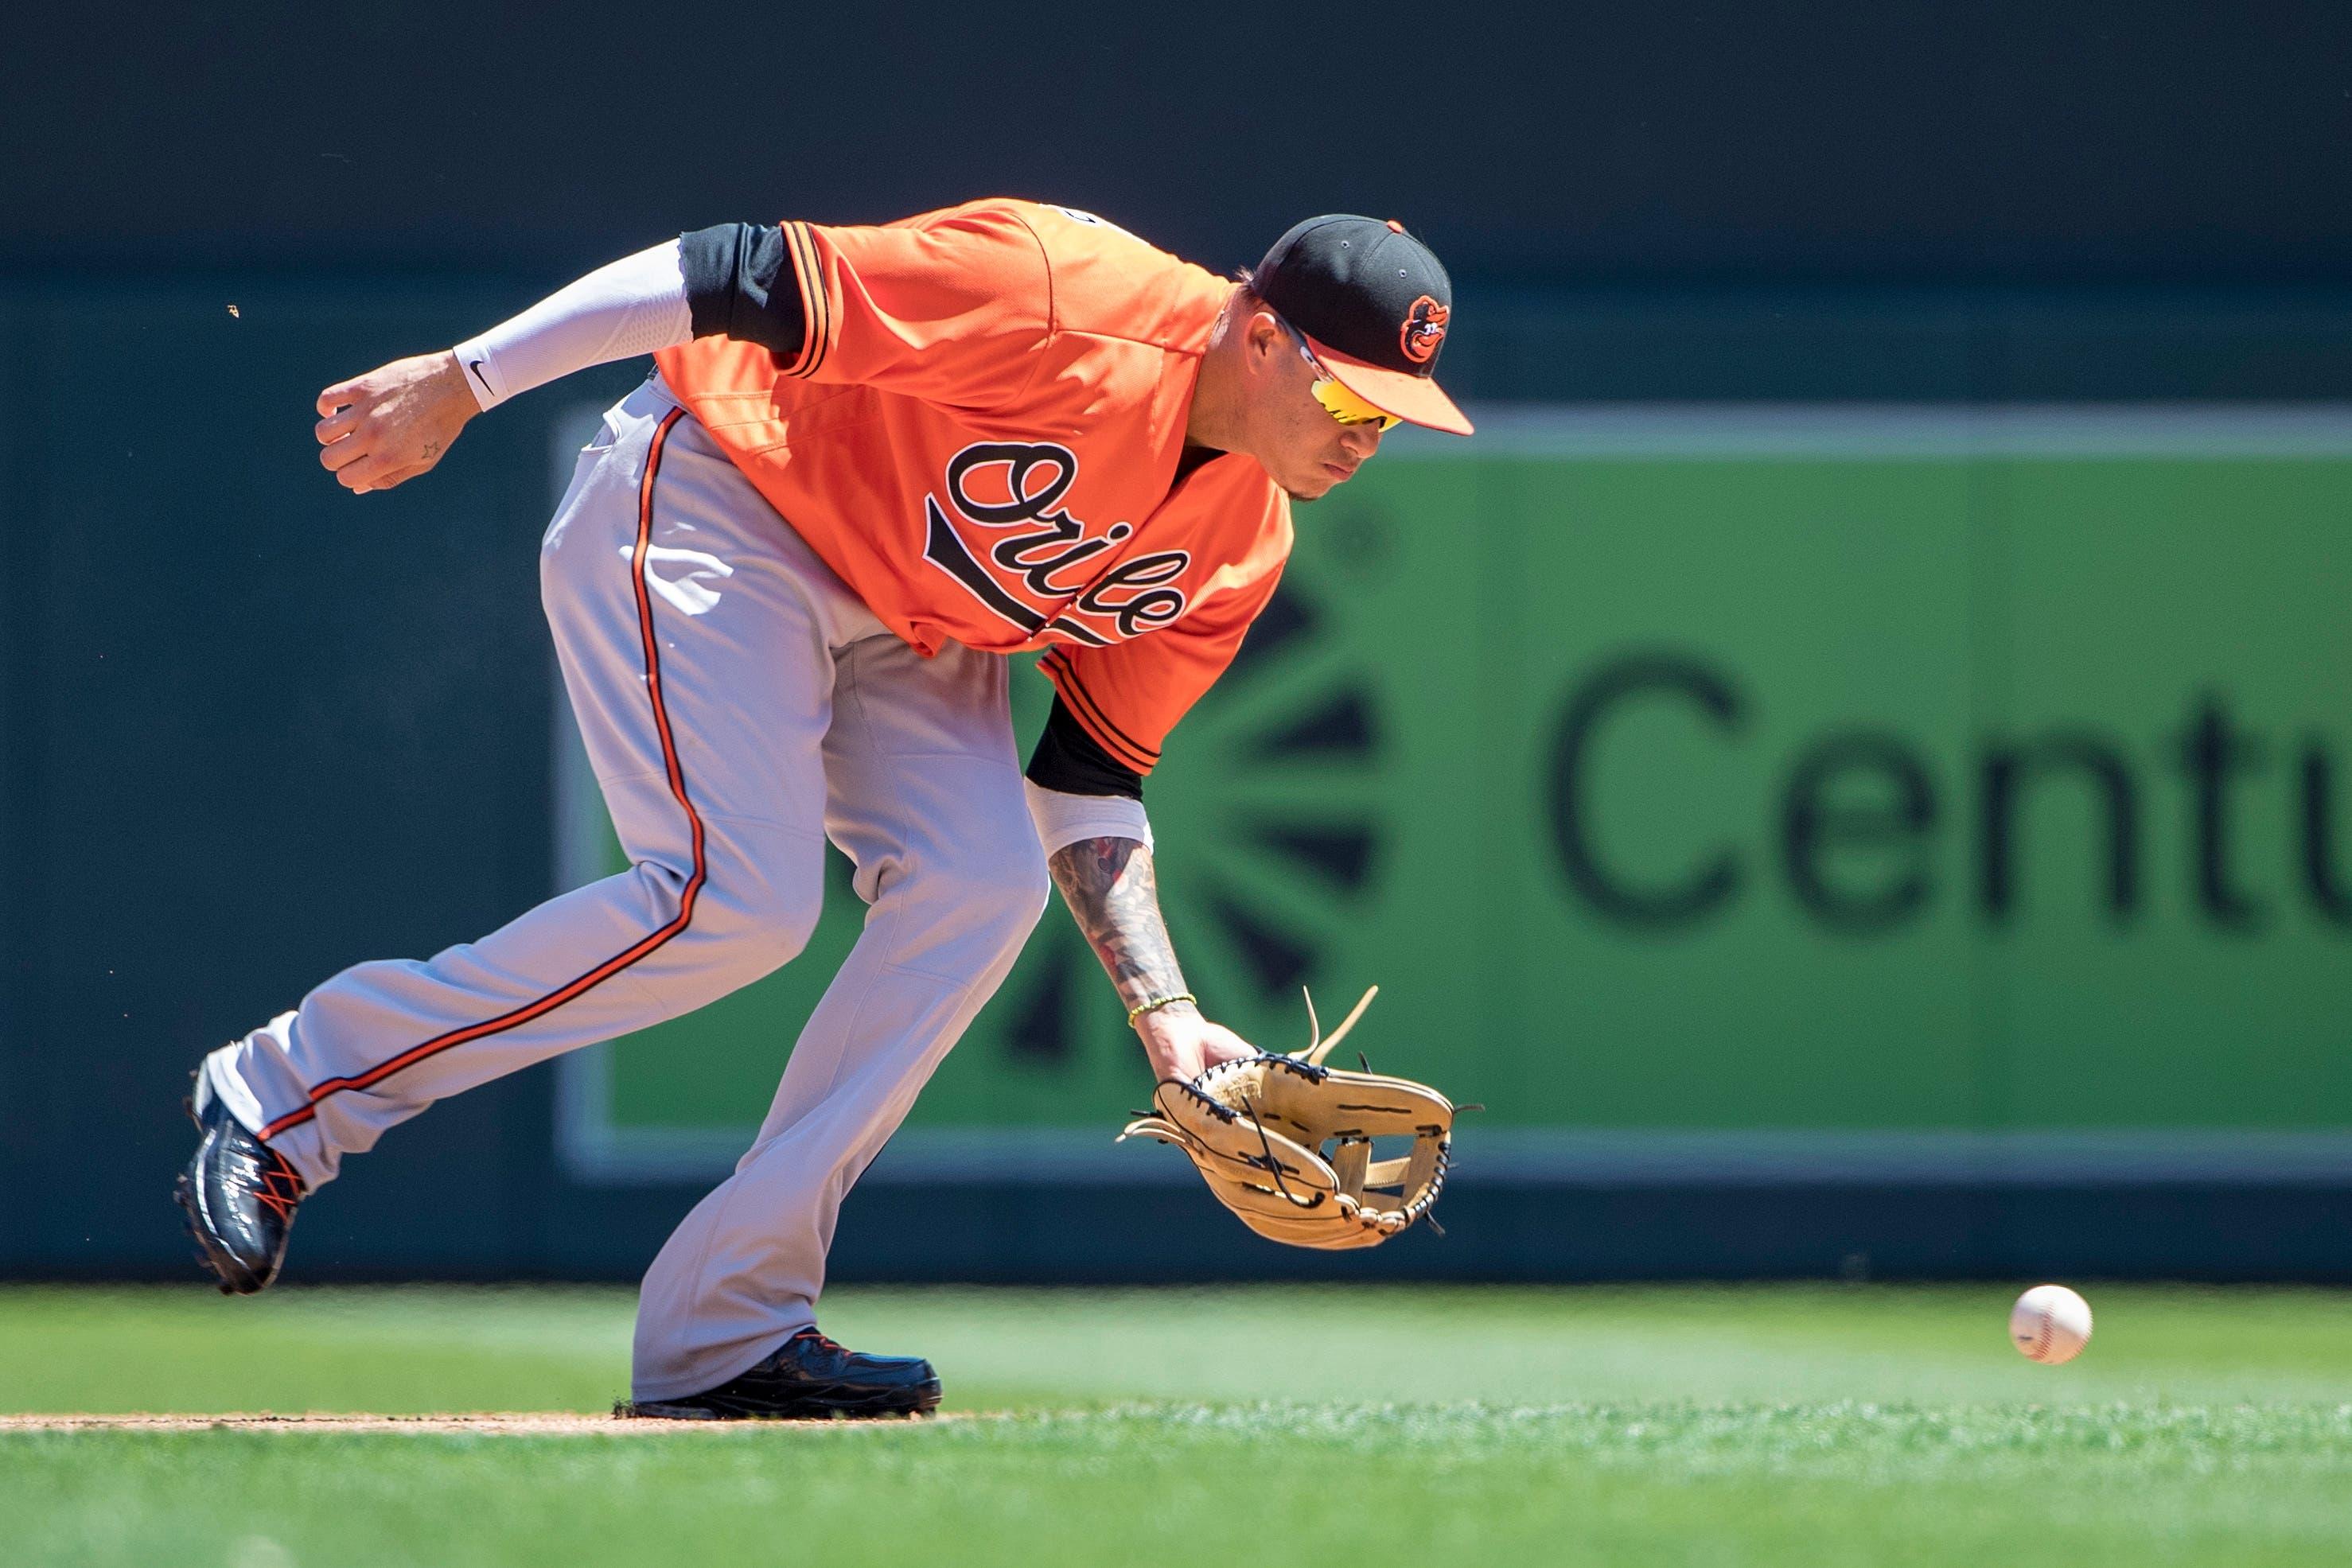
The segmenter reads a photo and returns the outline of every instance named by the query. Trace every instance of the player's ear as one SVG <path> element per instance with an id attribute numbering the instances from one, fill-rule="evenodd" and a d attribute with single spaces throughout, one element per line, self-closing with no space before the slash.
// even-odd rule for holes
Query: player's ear
<path id="1" fill-rule="evenodd" d="M 1262 369 L 1276 361 L 1287 348 L 1286 332 L 1279 320 L 1267 307 L 1259 306 L 1251 310 L 1244 324 L 1244 345 L 1254 363 Z"/>

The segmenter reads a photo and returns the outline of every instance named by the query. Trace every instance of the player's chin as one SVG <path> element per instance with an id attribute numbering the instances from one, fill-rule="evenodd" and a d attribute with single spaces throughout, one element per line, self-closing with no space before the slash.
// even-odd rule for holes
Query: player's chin
<path id="1" fill-rule="evenodd" d="M 1311 501 L 1320 498 L 1353 476 L 1353 467 L 1342 464 L 1318 463 L 1307 471 L 1294 476 L 1282 486 L 1294 501 Z"/>

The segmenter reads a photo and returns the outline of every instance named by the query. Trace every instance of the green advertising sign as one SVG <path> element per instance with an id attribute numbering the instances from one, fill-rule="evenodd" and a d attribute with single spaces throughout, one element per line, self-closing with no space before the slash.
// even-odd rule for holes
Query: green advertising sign
<path id="1" fill-rule="evenodd" d="M 1148 790 L 1171 930 L 1211 1014 L 1277 1050 L 1304 1043 L 1303 984 L 1332 1016 L 1375 981 L 1382 996 L 1355 1037 L 1374 1061 L 1492 1107 L 1471 1132 L 1518 1175 L 1766 1166 L 1977 1169 L 1986 1161 L 2182 1169 L 2352 1166 L 2352 423 L 2322 413 L 1769 410 L 1717 415 L 1517 413 L 1466 443 L 1402 442 L 1333 499 L 1299 509 L 1297 555 L 1242 660 L 1179 730 Z M 1001 994 L 942 1067 L 877 1176 L 980 1170 L 1005 1146 L 1172 1169 L 1108 1140 L 1144 1089 L 1140 1057 L 1094 961 L 1056 904 Z M 574 1166 L 612 1176 L 723 1169 L 751 1136 L 802 1019 L 855 935 L 861 911 L 840 866 L 824 925 L 795 964 L 705 1011 L 566 1062 L 564 1137 Z M 566 855 L 580 874 L 613 869 L 618 853 L 573 771 Z M 1015 680 L 1025 739 L 1051 697 L 1042 677 Z"/>

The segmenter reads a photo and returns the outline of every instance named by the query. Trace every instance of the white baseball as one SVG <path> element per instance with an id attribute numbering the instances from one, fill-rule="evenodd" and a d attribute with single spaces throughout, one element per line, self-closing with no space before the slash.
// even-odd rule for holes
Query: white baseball
<path id="1" fill-rule="evenodd" d="M 2093 1315 L 2087 1301 L 2074 1291 L 2061 1285 L 2042 1284 L 2024 1291 L 2011 1310 L 2009 1325 L 2011 1340 L 2021 1354 L 2036 1362 L 2053 1365 L 2070 1361 L 2084 1348 L 2093 1332 Z"/>

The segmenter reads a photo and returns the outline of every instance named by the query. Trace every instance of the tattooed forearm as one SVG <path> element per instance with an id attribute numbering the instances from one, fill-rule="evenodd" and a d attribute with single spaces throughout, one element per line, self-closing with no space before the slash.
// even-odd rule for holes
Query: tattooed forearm
<path id="1" fill-rule="evenodd" d="M 1187 990 L 1159 908 L 1151 852 L 1146 845 L 1128 838 L 1106 837 L 1076 841 L 1055 852 L 1049 861 L 1052 874 L 1075 918 L 1129 1008 Z M 1193 1010 L 1189 1004 L 1179 1003 L 1165 1010 Z"/>

